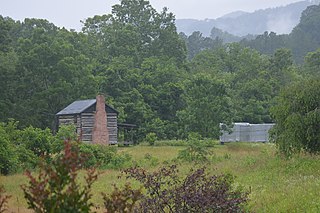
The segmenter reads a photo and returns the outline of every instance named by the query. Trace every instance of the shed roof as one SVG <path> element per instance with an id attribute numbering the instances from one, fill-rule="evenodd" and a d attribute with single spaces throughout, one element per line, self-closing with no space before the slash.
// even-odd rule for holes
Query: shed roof
<path id="1" fill-rule="evenodd" d="M 59 112 L 55 115 L 66 115 L 75 114 L 79 114 L 83 112 L 90 107 L 96 103 L 96 99 L 91 99 L 87 100 L 83 100 L 75 101 Z M 106 106 L 110 108 L 116 112 L 117 113 L 119 112 L 110 106 L 106 104 Z"/>

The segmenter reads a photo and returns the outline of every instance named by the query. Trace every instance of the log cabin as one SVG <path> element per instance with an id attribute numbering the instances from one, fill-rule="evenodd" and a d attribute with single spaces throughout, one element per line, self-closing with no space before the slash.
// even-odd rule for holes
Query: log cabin
<path id="1" fill-rule="evenodd" d="M 62 110 L 56 114 L 57 118 L 57 122 L 58 128 L 62 125 L 74 124 L 76 128 L 76 131 L 81 141 L 88 143 L 109 145 L 118 144 L 118 116 L 119 112 L 109 105 L 105 103 L 105 99 L 102 95 L 98 95 L 96 99 L 82 100 L 75 101 Z"/>

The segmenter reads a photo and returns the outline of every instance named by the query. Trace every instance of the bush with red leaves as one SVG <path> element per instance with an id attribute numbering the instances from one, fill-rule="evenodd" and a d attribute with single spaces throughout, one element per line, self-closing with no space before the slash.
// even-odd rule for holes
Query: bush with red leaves
<path id="1" fill-rule="evenodd" d="M 173 213 L 196 212 L 244 212 L 243 207 L 248 199 L 248 192 L 232 188 L 233 178 L 231 175 L 209 175 L 205 172 L 205 168 L 201 168 L 190 172 L 184 179 L 179 179 L 178 172 L 176 165 L 172 165 L 170 166 L 161 168 L 157 171 L 153 172 L 148 172 L 141 168 L 131 168 L 124 171 L 126 178 L 138 180 L 144 188 L 145 194 L 141 195 L 138 200 L 135 201 L 136 205 L 134 207 L 130 206 L 133 212 L 169 212 Z M 122 212 L 115 209 L 110 209 L 105 205 L 106 209 L 115 212 Z M 117 194 L 123 194 L 117 187 Z M 103 198 L 106 202 L 107 195 Z M 127 190 L 125 187 L 123 191 Z"/>
<path id="2" fill-rule="evenodd" d="M 79 172 L 83 167 L 84 159 L 80 154 L 78 144 L 66 141 L 64 142 L 64 150 L 60 156 L 59 156 L 49 164 L 44 161 L 39 165 L 39 171 L 36 177 L 32 175 L 30 171 L 27 171 L 26 174 L 29 179 L 29 185 L 22 185 L 23 192 L 28 204 L 28 207 L 36 212 L 90 212 L 90 210 L 93 205 L 90 201 L 91 197 L 91 190 L 92 184 L 97 180 L 97 173 L 95 169 L 86 169 L 85 184 L 82 185 L 77 182 L 77 177 Z"/>

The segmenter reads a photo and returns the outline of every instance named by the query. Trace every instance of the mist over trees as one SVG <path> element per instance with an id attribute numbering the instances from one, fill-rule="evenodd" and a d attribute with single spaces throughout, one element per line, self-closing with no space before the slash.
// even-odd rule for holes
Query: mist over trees
<path id="1" fill-rule="evenodd" d="M 257 36 L 254 40 L 249 40 L 245 39 L 240 42 L 244 45 L 256 49 L 262 53 L 271 55 L 276 49 L 281 48 L 286 48 L 291 49 L 294 59 L 298 63 L 302 63 L 307 53 L 315 51 L 320 47 L 320 40 L 319 42 L 320 35 L 319 31 L 320 27 L 319 21 L 320 17 L 320 5 L 314 5 L 309 7 L 302 12 L 299 24 L 295 27 L 290 34 L 286 35 L 278 35 L 273 32 L 266 32 L 262 35 Z"/>
<path id="2" fill-rule="evenodd" d="M 261 53 L 266 54 L 270 56 L 275 53 L 276 50 L 280 48 L 287 48 L 291 50 L 293 55 L 294 61 L 299 64 L 302 64 L 307 53 L 315 51 L 319 48 L 320 44 L 318 39 L 320 37 L 319 30 L 319 5 L 312 5 L 308 7 L 304 5 L 305 10 L 296 14 L 301 15 L 299 23 L 294 27 L 292 25 L 292 31 L 285 34 L 278 34 L 270 28 L 265 27 L 266 31 L 261 34 L 247 34 L 251 32 L 247 29 L 245 36 L 241 36 L 229 33 L 233 31 L 228 31 L 217 28 L 212 22 L 210 27 L 214 26 L 208 35 L 204 34 L 200 31 L 196 31 L 188 35 L 181 32 L 180 35 L 186 42 L 188 50 L 188 58 L 191 59 L 202 50 L 215 48 L 221 44 L 224 44 L 237 42 L 244 46 L 252 48 L 257 50 Z M 287 9 L 283 11 L 278 8 L 279 10 L 274 16 L 277 17 L 277 14 L 282 12 L 289 13 L 293 13 L 295 7 L 288 5 Z M 315 2 L 307 2 L 309 4 L 317 4 L 316 0 Z M 231 17 L 227 16 L 226 18 L 236 19 L 233 15 Z M 291 20 L 288 16 L 285 20 Z M 250 21 L 248 20 L 242 22 L 247 23 Z M 232 25 L 229 23 L 225 23 L 225 25 Z M 253 18 L 250 19 L 255 20 L 259 18 Z M 306 2 L 301 2 L 298 4 L 306 3 Z M 244 14 L 240 13 L 241 17 Z M 268 16 L 273 17 L 272 14 Z M 285 25 L 286 21 L 282 23 Z"/>
<path id="3" fill-rule="evenodd" d="M 301 14 L 308 6 L 320 4 L 320 0 L 302 0 L 283 6 L 257 10 L 253 12 L 235 11 L 215 19 L 206 19 L 202 20 L 190 19 L 178 19 L 176 20 L 178 32 L 183 32 L 189 36 L 195 31 L 199 31 L 206 37 L 210 37 L 212 28 L 217 28 L 223 31 L 239 37 L 245 36 L 249 34 L 258 35 L 266 31 L 275 32 L 278 34 L 289 34 L 292 30 L 299 22 Z"/>
<path id="4" fill-rule="evenodd" d="M 139 127 L 136 137 L 142 139 L 149 133 L 155 133 L 158 139 L 174 139 L 187 137 L 188 132 L 197 132 L 203 137 L 217 138 L 219 134 L 219 122 L 230 123 L 236 121 L 259 123 L 274 121 L 270 113 L 270 109 L 280 91 L 293 82 L 319 74 L 319 37 L 318 23 L 319 6 L 312 6 L 304 12 L 300 23 L 289 36 L 281 36 L 271 33 L 266 33 L 251 41 L 243 41 L 239 43 L 225 44 L 218 38 L 206 38 L 198 31 L 189 36 L 177 33 L 174 15 L 165 8 L 158 13 L 147 1 L 135 0 L 122 0 L 120 4 L 114 5 L 111 14 L 95 16 L 84 21 L 82 32 L 76 32 L 57 27 L 48 21 L 40 19 L 26 19 L 22 22 L 0 16 L 0 121 L 5 122 L 12 118 L 18 121 L 20 128 L 30 126 L 55 130 L 55 114 L 73 101 L 81 99 L 90 99 L 101 93 L 106 95 L 107 102 L 120 112 L 120 121 L 135 124 Z M 307 54 L 304 66 L 296 66 L 294 62 L 295 57 L 303 57 Z"/>

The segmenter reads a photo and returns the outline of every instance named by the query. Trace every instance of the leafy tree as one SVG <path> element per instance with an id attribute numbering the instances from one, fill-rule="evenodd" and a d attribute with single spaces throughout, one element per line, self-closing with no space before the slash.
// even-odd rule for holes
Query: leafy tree
<path id="1" fill-rule="evenodd" d="M 19 162 L 18 159 L 18 154 L 17 154 L 15 146 L 11 143 L 9 134 L 7 133 L 5 124 L 4 123 L 0 123 L 0 174 L 2 174 L 6 175 L 13 172 L 17 171 Z"/>
<path id="2" fill-rule="evenodd" d="M 114 106 L 121 111 L 121 120 L 130 123 L 136 123 L 139 127 L 138 131 L 139 138 L 143 139 L 146 133 L 154 131 L 155 123 L 169 123 L 175 120 L 176 111 L 181 108 L 180 96 L 182 93 L 182 88 L 177 77 L 185 60 L 185 46 L 176 31 L 174 15 L 165 8 L 159 13 L 153 8 L 148 1 L 140 0 L 124 0 L 114 6 L 110 15 L 97 16 L 88 19 L 84 22 L 83 33 L 89 37 L 88 41 L 90 45 L 95 46 L 94 51 L 89 47 L 90 52 L 86 55 L 94 61 L 94 74 L 98 82 L 99 91 L 108 94 L 108 101 L 114 102 Z M 159 137 L 164 138 L 166 130 L 163 127 L 155 132 Z"/>
<path id="3" fill-rule="evenodd" d="M 122 0 L 119 4 L 113 5 L 112 14 L 101 16 L 96 16 L 87 20 L 84 24 L 83 32 L 96 36 L 100 45 L 105 47 L 108 54 L 103 54 L 104 56 L 108 55 L 109 58 L 122 56 L 121 55 L 133 57 L 135 62 L 139 65 L 144 58 L 152 56 L 168 58 L 174 58 L 180 65 L 185 59 L 185 47 L 183 42 L 179 37 L 176 31 L 173 14 L 168 12 L 167 8 L 165 8 L 159 13 L 150 5 L 149 1 L 141 0 Z"/>
<path id="4" fill-rule="evenodd" d="M 265 34 L 258 35 L 255 39 L 251 40 L 243 39 L 240 43 L 246 46 L 257 50 L 261 53 L 265 54 L 270 55 L 274 54 L 275 51 L 280 48 L 284 48 L 287 46 L 288 36 L 289 35 L 278 35 L 274 32 L 267 32 L 267 31 L 263 33 Z"/>
<path id="5" fill-rule="evenodd" d="M 4 120 L 12 115 L 12 108 L 14 107 L 15 87 L 12 83 L 16 80 L 16 67 L 18 59 L 17 55 L 13 47 L 14 40 L 13 33 L 18 24 L 10 18 L 6 17 L 5 18 L 0 15 L 0 58 L 0 98 L 1 96 L 0 103 L 0 117 L 1 121 L 6 121 Z"/>
<path id="6" fill-rule="evenodd" d="M 155 133 L 151 132 L 150 134 L 149 132 L 146 136 L 145 140 L 148 144 L 149 143 L 150 146 L 153 146 L 155 143 L 157 139 L 157 137 Z"/>
<path id="7" fill-rule="evenodd" d="M 305 58 L 305 62 L 303 72 L 303 74 L 309 75 L 310 77 L 319 76 L 320 74 L 320 47 L 317 51 L 313 52 L 309 52 Z"/>
<path id="8" fill-rule="evenodd" d="M 20 145 L 24 146 L 26 149 L 32 151 L 35 155 L 39 157 L 42 156 L 52 153 L 51 146 L 52 148 L 52 143 L 54 139 L 50 130 L 50 129 L 46 128 L 44 131 L 38 128 L 28 127 L 19 132 L 21 134 L 19 138 Z"/>
<path id="9" fill-rule="evenodd" d="M 272 138 L 278 146 L 280 152 L 289 156 L 290 155 L 297 152 L 304 151 L 311 153 L 318 153 L 320 150 L 320 143 L 319 145 L 320 137 L 319 127 L 320 121 L 320 112 L 319 108 L 320 104 L 320 78 L 315 78 L 313 79 L 305 80 L 291 85 L 281 92 L 277 100 L 276 104 L 271 111 L 276 123 L 276 124 L 272 132 Z"/>
<path id="10" fill-rule="evenodd" d="M 0 39 L 0 52 L 4 52 L 5 53 L 10 51 L 11 49 L 12 51 L 12 43 L 14 42 L 13 33 L 15 31 L 17 24 L 14 20 L 8 17 L 4 17 L 0 15 L 0 28 L 1 32 Z"/>
<path id="11" fill-rule="evenodd" d="M 0 123 L 1 138 L 0 143 L 2 144 L 0 150 L 0 163 L 1 173 L 5 175 L 11 173 L 25 169 L 34 169 L 38 161 L 40 156 L 47 155 L 51 154 L 51 144 L 53 137 L 49 129 L 43 130 L 31 127 L 26 128 L 22 130 L 18 129 L 18 122 L 12 120 L 7 123 Z"/>
<path id="12" fill-rule="evenodd" d="M 213 39 L 209 37 L 203 37 L 201 33 L 199 31 L 195 31 L 189 36 L 184 38 L 187 46 L 188 54 L 188 59 L 192 60 L 191 59 L 193 58 L 200 52 L 207 49 L 214 49 L 218 48 L 222 46 L 222 40 L 218 38 L 214 37 L 216 39 Z"/>
<path id="13" fill-rule="evenodd" d="M 52 24 L 45 20 L 27 19 L 21 25 L 18 32 L 19 37 L 15 43 L 17 59 L 11 82 L 8 88 L 12 88 L 11 93 L 16 94 L 9 99 L 13 107 L 10 112 L 6 117 L 10 116 L 20 121 L 21 125 L 27 126 L 30 125 L 43 128 L 48 127 L 54 128 L 54 117 L 55 113 L 75 99 L 82 97 L 80 96 L 94 95 L 96 90 L 94 78 L 92 74 L 89 59 L 75 49 L 79 46 L 74 46 L 76 42 L 72 43 L 70 37 L 75 36 L 75 40 L 79 39 L 72 33 L 70 33 L 63 29 L 59 29 Z"/>
<path id="14" fill-rule="evenodd" d="M 219 123 L 231 123 L 233 115 L 232 108 L 232 102 L 228 92 L 228 85 L 224 82 L 208 75 L 203 74 L 199 74 L 186 81 L 185 87 L 185 91 L 183 95 L 183 99 L 186 104 L 186 108 L 178 112 L 177 115 L 180 120 L 181 128 L 181 133 L 185 134 L 188 132 L 195 132 L 199 133 L 203 137 L 207 137 L 218 138 L 220 134 Z"/>
<path id="15" fill-rule="evenodd" d="M 292 50 L 295 59 L 299 62 L 303 62 L 303 59 L 306 54 L 311 51 L 315 51 L 320 45 L 320 38 L 319 34 L 320 30 L 320 26 L 319 22 L 320 18 L 320 5 L 313 5 L 308 7 L 302 12 L 299 24 L 293 29 L 290 35 L 289 46 Z"/>
<path id="16" fill-rule="evenodd" d="M 256 36 L 250 35 L 244 36 L 240 36 L 242 37 L 234 35 L 215 27 L 213 27 L 210 32 L 210 38 L 214 39 L 218 39 L 222 41 L 221 42 L 225 43 L 229 43 L 238 42 L 242 39 L 245 38 L 251 40 Z"/>
<path id="17" fill-rule="evenodd" d="M 189 133 L 187 143 L 187 148 L 183 150 L 180 150 L 178 154 L 178 159 L 184 161 L 186 161 L 190 163 L 203 163 L 209 160 L 208 158 L 210 154 L 212 154 L 206 145 L 200 140 L 201 138 L 199 134 L 195 133 Z"/>

